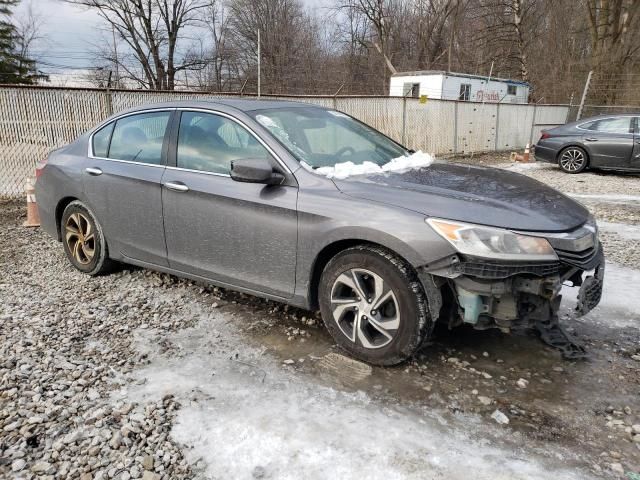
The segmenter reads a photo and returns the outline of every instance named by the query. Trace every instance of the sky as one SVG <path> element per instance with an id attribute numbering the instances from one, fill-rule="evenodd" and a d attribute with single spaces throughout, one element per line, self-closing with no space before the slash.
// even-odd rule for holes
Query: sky
<path id="1" fill-rule="evenodd" d="M 37 61 L 40 69 L 51 74 L 52 83 L 65 83 L 70 86 L 86 72 L 86 68 L 93 66 L 93 56 L 94 46 L 99 40 L 105 25 L 96 12 L 81 8 L 64 2 L 60 0 L 23 0 L 14 10 L 14 17 L 17 21 L 22 17 L 26 17 L 30 4 L 34 13 L 40 17 L 42 39 L 36 41 L 32 50 L 32 55 Z"/>
<path id="2" fill-rule="evenodd" d="M 100 43 L 110 31 L 105 21 L 93 10 L 72 5 L 61 0 L 23 0 L 14 10 L 14 19 L 26 16 L 30 6 L 35 13 L 40 16 L 42 21 L 41 32 L 44 38 L 36 43 L 33 49 L 33 55 L 38 62 L 40 69 L 50 75 L 50 80 L 52 84 L 71 86 L 87 86 L 85 76 L 94 63 L 95 54 Z M 303 4 L 309 9 L 321 8 L 331 3 L 331 0 L 302 0 Z"/>

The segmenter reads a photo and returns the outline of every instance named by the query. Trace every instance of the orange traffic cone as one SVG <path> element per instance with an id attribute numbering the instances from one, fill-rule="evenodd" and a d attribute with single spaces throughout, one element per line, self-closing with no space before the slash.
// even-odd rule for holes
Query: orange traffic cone
<path id="1" fill-rule="evenodd" d="M 27 220 L 23 224 L 23 226 L 28 227 L 39 227 L 40 223 L 39 214 L 36 201 L 35 192 L 35 188 L 30 178 L 29 180 L 28 178 L 25 189 L 27 200 Z"/>
<path id="2" fill-rule="evenodd" d="M 516 152 L 511 152 L 510 157 L 510 161 L 520 162 L 527 163 L 531 161 L 530 158 L 530 145 L 531 144 L 527 143 L 524 152 L 524 154 L 522 155 Z"/>

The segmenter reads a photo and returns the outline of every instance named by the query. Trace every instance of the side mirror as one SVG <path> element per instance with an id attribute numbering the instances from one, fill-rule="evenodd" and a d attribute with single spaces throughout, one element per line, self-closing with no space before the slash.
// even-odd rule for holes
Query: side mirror
<path id="1" fill-rule="evenodd" d="M 266 159 L 239 159 L 231 161 L 231 170 L 230 175 L 232 179 L 239 182 L 252 183 L 258 183 L 270 185 L 279 185 L 284 181 L 285 177 L 280 173 L 274 171 L 270 162 Z"/>

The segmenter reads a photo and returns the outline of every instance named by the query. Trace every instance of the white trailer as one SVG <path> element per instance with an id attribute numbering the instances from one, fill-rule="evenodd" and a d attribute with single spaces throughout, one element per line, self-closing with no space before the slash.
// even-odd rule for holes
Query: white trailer
<path id="1" fill-rule="evenodd" d="M 441 71 L 416 71 L 397 73 L 391 76 L 389 96 L 400 97 L 404 96 L 417 98 L 424 96 L 430 99 L 438 99 L 468 101 L 491 103 L 507 103 L 524 104 L 528 103 L 530 86 L 527 82 L 498 78 L 489 78 L 484 76 Z"/>

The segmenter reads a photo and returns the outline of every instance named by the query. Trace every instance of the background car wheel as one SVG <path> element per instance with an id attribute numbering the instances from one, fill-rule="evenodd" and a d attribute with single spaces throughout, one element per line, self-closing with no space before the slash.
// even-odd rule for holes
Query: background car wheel
<path id="1" fill-rule="evenodd" d="M 403 260 L 385 249 L 371 246 L 357 246 L 343 251 L 334 257 L 325 268 L 319 284 L 319 302 L 324 323 L 337 344 L 355 358 L 377 365 L 392 365 L 400 363 L 414 354 L 432 329 L 432 323 L 424 290 L 414 270 Z"/>
<path id="2" fill-rule="evenodd" d="M 100 225 L 87 207 L 79 201 L 72 201 L 65 209 L 62 216 L 60 228 L 64 249 L 68 259 L 75 268 L 90 275 L 98 275 L 106 273 L 112 270 L 114 262 L 108 258 L 106 242 Z"/>
<path id="3" fill-rule="evenodd" d="M 561 169 L 567 173 L 573 174 L 582 172 L 588 166 L 588 157 L 586 151 L 579 147 L 572 146 L 561 151 L 558 158 L 558 162 Z"/>

